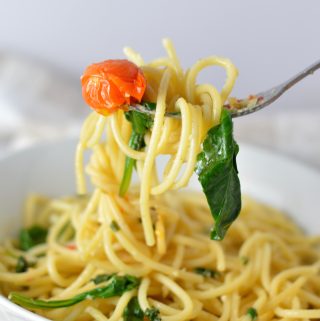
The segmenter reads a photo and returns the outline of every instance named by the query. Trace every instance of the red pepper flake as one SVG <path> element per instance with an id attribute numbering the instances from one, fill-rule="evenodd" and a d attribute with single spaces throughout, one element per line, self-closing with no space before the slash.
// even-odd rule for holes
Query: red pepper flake
<path id="1" fill-rule="evenodd" d="M 76 250 L 77 248 L 76 244 L 72 243 L 68 244 L 66 246 L 67 249 L 72 250 Z"/>
<path id="2" fill-rule="evenodd" d="M 263 96 L 259 96 L 258 99 L 258 101 L 259 103 L 264 100 Z"/>

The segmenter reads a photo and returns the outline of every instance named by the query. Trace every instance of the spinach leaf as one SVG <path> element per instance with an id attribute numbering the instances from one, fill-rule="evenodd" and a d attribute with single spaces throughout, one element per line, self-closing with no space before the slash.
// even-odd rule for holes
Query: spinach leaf
<path id="1" fill-rule="evenodd" d="M 107 285 L 103 287 L 99 287 L 89 291 L 81 293 L 69 299 L 61 300 L 50 300 L 50 301 L 35 299 L 30 298 L 15 292 L 10 293 L 9 299 L 15 303 L 23 307 L 31 309 L 50 309 L 68 307 L 76 304 L 86 299 L 107 298 L 118 296 L 120 296 L 125 292 L 129 291 L 138 287 L 140 283 L 140 279 L 130 275 L 120 276 L 113 275 L 110 281 Z"/>
<path id="2" fill-rule="evenodd" d="M 233 137 L 233 125 L 230 113 L 225 108 L 222 113 L 220 124 L 210 129 L 203 143 L 203 150 L 197 156 L 196 172 L 205 194 L 212 214 L 215 220 L 215 224 L 210 237 L 215 240 L 222 240 L 231 224 L 238 217 L 241 207 L 241 193 L 236 162 L 236 158 L 239 148 Z"/>
<path id="3" fill-rule="evenodd" d="M 146 320 L 153 321 L 161 321 L 161 317 L 159 315 L 159 310 L 153 307 L 149 308 L 147 308 L 144 313 L 139 304 L 138 299 L 137 297 L 133 297 L 128 304 L 124 311 L 123 316 L 123 321 L 142 321 Z"/>
<path id="4" fill-rule="evenodd" d="M 24 251 L 26 251 L 39 244 L 45 243 L 48 231 L 42 227 L 37 225 L 35 225 L 29 228 L 25 228 L 20 231 L 19 237 L 19 241 L 20 249 Z"/>
<path id="5" fill-rule="evenodd" d="M 17 261 L 16 267 L 15 269 L 16 273 L 22 273 L 27 271 L 29 266 L 29 265 L 26 259 L 22 256 L 20 256 Z"/>
<path id="6" fill-rule="evenodd" d="M 135 168 L 136 160 L 128 156 L 127 155 L 125 162 L 125 166 L 123 175 L 122 180 L 120 186 L 119 194 L 122 196 L 126 193 L 128 189 L 130 184 L 133 171 L 134 166 Z M 135 133 L 133 130 L 129 141 L 129 146 L 134 149 L 136 150 L 140 150 L 143 148 L 144 144 L 144 135 Z"/>
<path id="7" fill-rule="evenodd" d="M 247 314 L 248 315 L 249 315 L 252 321 L 255 321 L 257 319 L 258 315 L 257 310 L 255 308 L 251 307 L 249 309 L 248 307 Z"/>
<path id="8" fill-rule="evenodd" d="M 138 301 L 137 297 L 133 297 L 129 302 L 127 306 L 124 311 L 123 316 L 123 321 L 144 321 L 144 313 L 141 308 Z"/>
<path id="9" fill-rule="evenodd" d="M 137 110 L 133 110 L 135 111 L 129 111 L 125 113 L 126 119 L 130 122 L 132 123 L 132 130 L 138 134 L 145 134 L 147 130 L 151 128 L 153 124 L 153 117 L 150 115 L 146 113 L 141 112 Z M 156 105 L 155 103 L 147 102 L 143 102 L 140 104 L 147 108 L 146 109 L 151 111 L 156 109 Z"/>
<path id="10" fill-rule="evenodd" d="M 128 121 L 132 122 L 132 132 L 131 136 L 129 140 L 129 147 L 135 150 L 141 150 L 145 146 L 144 137 L 147 131 L 151 128 L 153 124 L 153 120 L 152 116 L 138 111 L 129 111 L 125 113 L 125 115 Z M 131 158 L 127 156 L 125 162 L 125 167 L 124 172 L 120 186 L 119 194 L 122 196 L 126 193 L 129 187 L 132 175 L 133 169 L 136 163 L 136 160 Z M 154 103 L 145 102 L 141 104 L 148 108 L 146 109 L 153 110 L 156 108 L 156 104 Z"/>
<path id="11" fill-rule="evenodd" d="M 98 284 L 109 281 L 114 275 L 117 275 L 114 273 L 110 274 L 101 274 L 96 276 L 95 278 L 91 279 L 92 282 L 97 285 Z"/>
<path id="12" fill-rule="evenodd" d="M 161 317 L 159 315 L 159 310 L 153 307 L 151 308 L 147 308 L 145 312 L 144 313 L 145 317 L 146 317 L 151 321 L 161 321 Z"/>

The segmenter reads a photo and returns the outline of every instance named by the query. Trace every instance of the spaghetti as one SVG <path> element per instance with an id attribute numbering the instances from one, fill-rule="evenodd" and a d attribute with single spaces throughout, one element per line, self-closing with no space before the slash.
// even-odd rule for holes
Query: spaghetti
<path id="1" fill-rule="evenodd" d="M 148 81 L 145 97 L 157 103 L 152 129 L 144 135 L 145 147 L 142 151 L 127 146 L 133 128 L 125 116 L 125 111 L 120 110 L 107 117 L 92 113 L 84 123 L 76 155 L 76 167 L 79 196 L 54 199 L 33 195 L 26 202 L 24 233 L 20 235 L 20 240 L 7 240 L 0 248 L 0 277 L 1 291 L 15 302 L 53 320 L 139 321 L 230 320 L 258 320 L 320 319 L 319 272 L 320 263 L 319 238 L 307 236 L 283 214 L 245 197 L 239 218 L 231 227 L 223 242 L 211 241 L 208 236 L 212 219 L 204 195 L 194 192 L 177 190 L 187 185 L 193 172 L 202 143 L 209 129 L 219 124 L 222 106 L 229 96 L 238 71 L 226 58 L 212 57 L 201 60 L 184 74 L 170 40 L 163 43 L 169 56 L 145 64 L 141 56 L 129 48 L 124 49 L 128 58 L 141 68 Z M 226 69 L 227 79 L 221 92 L 209 84 L 196 85 L 197 76 L 202 69 L 216 64 Z M 135 160 L 139 185 L 131 187 L 124 196 L 119 196 L 119 187 L 123 177 L 125 161 L 128 156 Z M 83 161 L 85 149 L 91 149 L 92 155 L 86 170 L 94 186 L 94 192 L 89 195 L 86 188 Z M 159 178 L 156 159 L 159 155 L 167 155 L 168 160 Z M 164 117 L 166 111 L 181 111 L 181 120 Z M 48 235 L 41 241 L 41 229 L 48 228 Z M 22 268 L 17 269 L 17 260 L 22 257 Z M 26 240 L 25 249 L 21 249 L 21 242 Z"/>

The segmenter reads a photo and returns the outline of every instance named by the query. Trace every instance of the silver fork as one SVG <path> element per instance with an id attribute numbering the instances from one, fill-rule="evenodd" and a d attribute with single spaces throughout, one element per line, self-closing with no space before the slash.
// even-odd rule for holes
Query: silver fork
<path id="1" fill-rule="evenodd" d="M 229 109 L 233 118 L 246 115 L 257 111 L 267 106 L 276 100 L 285 92 L 297 83 L 309 75 L 313 74 L 316 70 L 320 68 L 320 59 L 288 80 L 283 83 L 268 90 L 259 93 L 255 95 L 252 95 L 245 99 L 237 99 L 237 104 L 242 106 L 240 108 L 236 108 L 229 104 L 230 103 L 224 105 L 225 108 Z M 142 105 L 137 104 L 129 106 L 129 110 L 133 110 L 147 114 L 154 115 L 156 111 L 151 111 Z M 167 112 L 164 116 L 169 117 L 180 118 L 180 112 Z"/>

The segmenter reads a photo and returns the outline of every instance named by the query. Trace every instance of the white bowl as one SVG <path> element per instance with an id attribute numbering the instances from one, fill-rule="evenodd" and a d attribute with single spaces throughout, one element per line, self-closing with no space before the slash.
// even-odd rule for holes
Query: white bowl
<path id="1" fill-rule="evenodd" d="M 0 159 L 0 176 L 1 180 L 0 191 L 0 241 L 6 237 L 18 231 L 21 220 L 21 209 L 24 201 L 28 194 L 35 192 L 52 196 L 75 194 L 74 162 L 74 156 L 76 140 L 69 139 L 59 142 L 53 142 L 35 146 Z M 320 172 L 290 159 L 263 149 L 240 143 L 240 151 L 238 159 L 238 165 L 243 193 L 249 194 L 257 199 L 275 206 L 289 213 L 302 226 L 310 233 L 320 233 L 320 229 L 316 222 L 318 215 L 317 203 L 320 199 Z M 47 320 L 28 311 L 12 303 L 0 295 L 0 320 L 21 321 L 42 321 Z M 195 188 L 200 188 L 194 176 L 190 185 Z"/>

